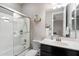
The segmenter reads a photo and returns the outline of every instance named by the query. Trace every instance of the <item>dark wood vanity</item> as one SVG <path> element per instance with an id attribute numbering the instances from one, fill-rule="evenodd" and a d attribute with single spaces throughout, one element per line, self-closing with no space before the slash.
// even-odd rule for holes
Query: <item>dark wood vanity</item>
<path id="1" fill-rule="evenodd" d="M 47 45 L 45 44 L 41 44 L 40 49 L 40 55 L 43 56 L 79 56 L 79 51 L 77 50 L 69 49 L 60 47 Z"/>

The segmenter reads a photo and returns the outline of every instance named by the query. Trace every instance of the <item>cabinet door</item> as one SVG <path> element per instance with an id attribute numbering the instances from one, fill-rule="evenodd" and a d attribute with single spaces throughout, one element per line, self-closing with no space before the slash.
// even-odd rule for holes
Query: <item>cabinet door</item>
<path id="1" fill-rule="evenodd" d="M 41 44 L 41 51 L 46 51 L 44 52 L 52 53 L 52 47 L 47 45 Z"/>
<path id="2" fill-rule="evenodd" d="M 77 51 L 68 49 L 66 49 L 67 55 L 68 56 L 77 56 Z"/>
<path id="3" fill-rule="evenodd" d="M 66 50 L 63 48 L 52 46 L 52 55 L 59 56 L 66 56 Z"/>
<path id="4" fill-rule="evenodd" d="M 40 50 L 41 48 L 40 52 L 41 50 L 40 55 L 43 56 L 52 56 L 52 47 L 47 45 L 41 44 L 41 46 Z"/>
<path id="5" fill-rule="evenodd" d="M 41 47 L 41 55 L 44 56 L 42 55 L 46 56 L 44 55 L 49 56 L 66 56 L 67 55 L 66 50 L 66 49 L 58 47 L 46 45 L 42 44 Z"/>

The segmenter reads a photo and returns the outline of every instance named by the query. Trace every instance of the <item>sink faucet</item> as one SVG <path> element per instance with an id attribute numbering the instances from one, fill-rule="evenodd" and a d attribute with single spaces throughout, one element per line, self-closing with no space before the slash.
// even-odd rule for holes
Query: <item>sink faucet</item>
<path id="1" fill-rule="evenodd" d="M 53 35 L 51 35 L 51 40 L 53 40 Z"/>

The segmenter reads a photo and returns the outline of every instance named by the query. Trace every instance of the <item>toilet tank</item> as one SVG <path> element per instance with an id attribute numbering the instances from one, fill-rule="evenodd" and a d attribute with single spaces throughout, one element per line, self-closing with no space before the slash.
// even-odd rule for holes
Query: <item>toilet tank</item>
<path id="1" fill-rule="evenodd" d="M 38 50 L 40 49 L 40 41 L 42 40 L 34 40 L 33 39 L 32 44 L 33 49 Z"/>

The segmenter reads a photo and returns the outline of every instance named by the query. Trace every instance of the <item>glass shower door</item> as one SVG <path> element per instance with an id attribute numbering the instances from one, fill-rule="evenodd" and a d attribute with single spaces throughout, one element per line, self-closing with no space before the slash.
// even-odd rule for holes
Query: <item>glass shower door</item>
<path id="1" fill-rule="evenodd" d="M 13 54 L 13 24 L 12 21 L 13 23 L 12 19 L 13 21 L 13 16 L 10 15 L 2 12 L 0 12 L 0 56 L 12 56 Z"/>
<path id="2" fill-rule="evenodd" d="M 28 48 L 30 47 L 30 23 L 29 18 L 27 18 L 19 14 L 9 10 L 3 7 L 0 7 L 0 56 L 8 56 L 19 55 L 20 54 Z"/>
<path id="3" fill-rule="evenodd" d="M 29 33 L 27 27 L 28 26 L 25 18 L 22 16 L 18 14 L 14 13 L 14 19 L 13 28 L 14 32 L 13 30 L 14 34 L 13 32 L 14 37 L 14 41 L 13 45 L 15 45 L 13 47 L 14 51 L 14 55 L 19 55 L 20 54 L 28 48 L 30 43 L 29 40 L 30 42 L 29 37 Z"/>
<path id="4" fill-rule="evenodd" d="M 30 47 L 30 19 L 28 18 L 24 18 L 24 22 L 23 33 L 23 39 L 27 40 L 26 41 L 25 45 L 24 43 L 24 48 L 27 49 Z"/>

